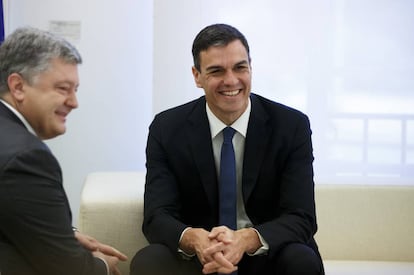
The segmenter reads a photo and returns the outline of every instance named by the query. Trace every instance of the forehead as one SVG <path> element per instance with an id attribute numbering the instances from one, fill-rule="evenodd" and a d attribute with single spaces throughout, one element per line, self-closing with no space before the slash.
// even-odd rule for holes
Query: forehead
<path id="1" fill-rule="evenodd" d="M 79 81 L 78 72 L 78 65 L 76 64 L 68 63 L 63 60 L 58 58 L 53 58 L 49 63 L 48 69 L 38 75 L 39 78 L 45 78 L 49 80 L 57 81 L 61 81 L 74 82 L 76 85 Z"/>
<path id="2" fill-rule="evenodd" d="M 239 39 L 231 42 L 226 45 L 214 46 L 209 47 L 208 49 L 200 52 L 200 63 L 201 67 L 218 66 L 230 65 L 238 63 L 244 61 L 249 62 L 248 54 L 246 49 Z"/>

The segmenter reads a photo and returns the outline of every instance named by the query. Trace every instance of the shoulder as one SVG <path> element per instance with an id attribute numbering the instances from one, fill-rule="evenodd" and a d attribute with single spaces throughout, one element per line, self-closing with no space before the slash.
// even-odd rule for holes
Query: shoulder
<path id="1" fill-rule="evenodd" d="M 193 119 L 198 119 L 204 116 L 206 117 L 205 106 L 206 102 L 204 96 L 199 98 L 178 106 L 168 109 L 157 114 L 154 118 L 152 125 L 161 125 L 166 128 L 177 127 L 181 127 L 189 121 Z"/>
<path id="2" fill-rule="evenodd" d="M 206 102 L 204 96 L 201 97 L 196 99 L 178 106 L 171 108 L 161 112 L 156 115 L 156 118 L 169 119 L 167 118 L 173 119 L 179 117 L 185 117 L 189 114 L 193 112 L 195 108 L 202 107 L 204 107 Z"/>
<path id="3" fill-rule="evenodd" d="M 28 147 L 37 146 L 42 146 L 43 142 L 37 137 L 29 132 L 23 125 L 11 120 L 1 117 L 0 118 L 0 148 L 5 149 L 7 148 L 19 150 L 23 150 Z"/>
<path id="4" fill-rule="evenodd" d="M 57 162 L 52 154 L 46 144 L 37 137 L 30 133 L 24 126 L 4 118 L 0 117 L 0 170 L 4 170 L 9 165 L 16 163 L 20 163 L 24 162 L 30 165 L 42 164 L 46 162 Z"/>
<path id="5" fill-rule="evenodd" d="M 268 116 L 269 120 L 279 121 L 283 121 L 308 120 L 308 116 L 302 112 L 289 106 L 279 103 L 259 95 L 251 93 L 252 113 L 257 115 Z"/>

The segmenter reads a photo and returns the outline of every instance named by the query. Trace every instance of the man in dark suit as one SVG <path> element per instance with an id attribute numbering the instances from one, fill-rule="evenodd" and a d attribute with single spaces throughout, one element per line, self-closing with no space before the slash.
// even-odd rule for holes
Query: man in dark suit
<path id="1" fill-rule="evenodd" d="M 212 273 L 229 274 L 236 271 L 240 275 L 275 274 L 281 275 L 324 274 L 323 264 L 313 237 L 317 229 L 314 198 L 313 159 L 309 119 L 298 111 L 251 93 L 251 69 L 249 47 L 245 37 L 234 27 L 222 23 L 205 27 L 195 38 L 192 49 L 194 61 L 193 73 L 196 85 L 204 90 L 206 96 L 158 114 L 150 126 L 147 147 L 147 174 L 145 195 L 143 231 L 151 244 L 137 252 L 131 264 L 131 274 L 208 274 Z M 220 199 L 220 150 L 223 139 L 223 130 L 230 127 L 237 131 L 232 140 L 235 152 L 237 192 L 237 228 L 231 229 L 220 222 L 220 205 L 225 203 Z"/>
<path id="2" fill-rule="evenodd" d="M 62 134 L 66 131 L 65 121 L 68 114 L 78 106 L 76 92 L 79 84 L 78 73 L 78 66 L 81 62 L 81 58 L 77 50 L 68 42 L 49 33 L 32 28 L 21 28 L 12 33 L 0 46 L 0 275 L 7 275 L 63 275 L 120 274 L 117 266 L 118 260 L 125 260 L 126 256 L 115 249 L 73 229 L 69 204 L 62 183 L 62 174 L 59 164 L 47 146 L 42 140 L 49 139 Z"/>

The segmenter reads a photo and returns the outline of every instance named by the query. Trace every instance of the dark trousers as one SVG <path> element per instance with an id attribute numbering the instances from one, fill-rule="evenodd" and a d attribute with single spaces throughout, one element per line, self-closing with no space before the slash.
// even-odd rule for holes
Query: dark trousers
<path id="1" fill-rule="evenodd" d="M 272 257 L 267 255 L 251 256 L 245 255 L 238 265 L 238 275 L 310 275 L 324 275 L 324 270 L 322 261 L 320 255 L 307 245 L 297 243 L 293 243 L 284 247 L 277 254 Z M 196 256 L 190 260 L 184 259 L 177 253 L 171 252 L 166 246 L 158 244 L 152 244 L 137 252 L 131 262 L 130 275 L 203 275 L 202 271 L 202 266 Z"/>

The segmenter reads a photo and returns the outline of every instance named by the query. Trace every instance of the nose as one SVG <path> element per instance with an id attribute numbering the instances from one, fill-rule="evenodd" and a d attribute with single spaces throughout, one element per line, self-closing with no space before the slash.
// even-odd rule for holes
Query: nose
<path id="1" fill-rule="evenodd" d="M 238 82 L 238 78 L 236 74 L 233 71 L 229 70 L 224 74 L 223 83 L 227 86 L 232 86 L 237 84 Z"/>
<path id="2" fill-rule="evenodd" d="M 72 91 L 69 95 L 66 101 L 66 105 L 73 109 L 77 108 L 79 104 L 78 105 L 77 95 L 76 97 L 76 92 L 74 91 Z"/>

